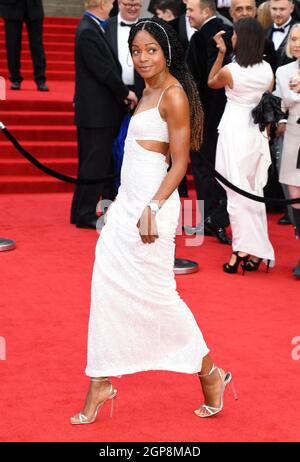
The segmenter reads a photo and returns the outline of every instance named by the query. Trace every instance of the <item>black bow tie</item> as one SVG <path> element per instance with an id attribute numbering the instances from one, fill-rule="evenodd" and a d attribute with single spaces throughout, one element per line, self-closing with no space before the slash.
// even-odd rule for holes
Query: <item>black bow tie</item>
<path id="1" fill-rule="evenodd" d="M 276 32 L 280 32 L 284 33 L 285 31 L 285 29 L 283 28 L 277 28 L 273 27 L 272 29 L 272 33 Z"/>
<path id="2" fill-rule="evenodd" d="M 274 27 L 273 25 L 272 29 L 272 33 L 275 32 L 280 32 L 284 33 L 286 31 L 286 27 L 287 28 L 291 25 L 291 21 L 289 22 L 284 26 L 282 27 Z"/>
<path id="3" fill-rule="evenodd" d="M 126 27 L 126 26 L 131 28 L 134 24 L 135 23 L 132 24 L 126 23 L 122 21 L 120 22 L 120 26 L 125 27 Z"/>

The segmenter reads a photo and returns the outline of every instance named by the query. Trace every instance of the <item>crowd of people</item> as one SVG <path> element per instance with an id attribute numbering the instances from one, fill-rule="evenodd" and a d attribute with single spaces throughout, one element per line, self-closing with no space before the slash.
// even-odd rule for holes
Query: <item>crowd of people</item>
<path id="1" fill-rule="evenodd" d="M 233 253 L 229 261 L 222 266 L 225 272 L 235 273 L 241 263 L 243 271 L 257 271 L 263 260 L 268 267 L 274 265 L 275 259 L 274 251 L 268 237 L 265 205 L 240 196 L 216 181 L 211 172 L 211 168 L 216 166 L 218 171 L 240 188 L 263 197 L 271 161 L 269 145 L 279 154 L 276 162 L 284 196 L 288 198 L 297 196 L 299 169 L 294 165 L 293 176 L 283 176 L 287 164 L 291 166 L 291 157 L 288 153 L 293 150 L 295 160 L 297 156 L 298 126 L 294 124 L 292 135 L 290 129 L 292 115 L 281 120 L 277 127 L 271 126 L 269 137 L 257 130 L 252 132 L 256 127 L 248 126 L 251 112 L 266 89 L 282 97 L 284 110 L 288 110 L 289 106 L 279 92 L 280 83 L 274 84 L 277 70 L 290 63 L 295 64 L 283 68 L 289 71 L 289 79 L 298 77 L 290 74 L 297 71 L 297 44 L 288 53 L 286 48 L 298 31 L 293 29 L 297 21 L 299 11 L 292 0 L 271 0 L 257 5 L 254 0 L 233 0 L 219 3 L 214 0 L 189 0 L 182 2 L 175 0 L 157 0 L 148 4 L 150 12 L 170 24 L 175 31 L 184 51 L 184 59 L 197 86 L 204 115 L 203 138 L 199 150 L 190 149 L 191 166 L 196 189 L 198 204 L 203 204 L 202 217 L 199 224 L 184 227 L 186 234 L 202 234 L 214 236 L 223 244 L 232 245 Z M 142 5 L 139 0 L 117 1 L 118 13 L 108 18 L 101 24 L 94 10 L 99 8 L 98 1 L 86 2 L 86 11 L 77 31 L 75 57 L 76 69 L 75 122 L 77 126 L 79 155 L 78 178 L 96 178 L 109 176 L 114 170 L 112 146 L 122 119 L 128 108 L 132 110 L 143 95 L 144 81 L 135 68 L 128 47 L 128 37 L 132 28 L 140 18 Z M 71 216 L 71 222 L 79 227 L 95 228 L 97 221 L 95 210 L 99 199 L 113 201 L 118 193 L 112 180 L 97 186 L 77 186 L 73 198 Z M 262 10 L 267 8 L 272 22 L 256 22 L 258 29 L 253 33 L 257 40 L 262 36 L 263 50 L 255 58 L 255 63 L 244 61 L 237 76 L 235 72 L 239 64 L 232 40 L 240 19 L 257 17 L 258 9 Z M 231 75 L 230 86 L 227 81 L 217 85 L 209 83 L 210 72 L 220 52 L 214 36 L 222 31 L 225 52 L 221 63 Z M 299 233 L 298 205 L 294 204 L 289 214 L 281 219 L 278 223 L 293 223 Z M 286 84 L 285 89 L 293 100 L 294 108 L 292 112 L 296 121 L 298 94 Z M 236 131 L 236 122 L 242 123 L 242 117 L 237 111 L 234 117 L 232 107 L 249 108 L 243 112 L 245 123 Z M 187 183 L 184 175 L 178 187 L 181 196 L 188 196 Z M 244 70 L 246 75 L 253 74 L 253 84 L 242 84 Z M 232 82 L 241 78 L 241 89 L 231 91 Z M 232 127 L 232 134 L 226 130 L 226 142 L 223 138 L 226 116 L 230 120 L 226 125 Z M 249 54 L 249 42 L 246 38 L 244 52 Z M 300 262 L 293 271 L 297 276 L 300 271 Z M 231 224 L 232 240 L 226 231 Z M 231 152 L 230 160 L 224 155 L 225 151 Z M 284 129 L 288 126 L 283 148 Z"/>
<path id="2" fill-rule="evenodd" d="M 147 17 L 157 17 L 169 23 L 175 31 L 184 51 L 184 59 L 196 83 L 204 115 L 203 138 L 199 150 L 190 149 L 191 167 L 202 217 L 199 224 L 184 227 L 186 234 L 203 234 L 216 237 L 223 244 L 232 245 L 233 254 L 228 263 L 223 266 L 224 271 L 235 272 L 240 262 L 243 270 L 256 271 L 262 261 L 272 266 L 275 260 L 273 248 L 267 237 L 267 223 L 264 205 L 242 197 L 215 180 L 210 169 L 216 166 L 218 171 L 242 189 L 263 196 L 268 179 L 268 169 L 270 165 L 269 146 L 277 169 L 283 198 L 299 197 L 299 170 L 297 163 L 299 144 L 299 96 L 297 92 L 298 55 L 297 26 L 300 16 L 300 4 L 298 0 L 269 0 L 264 2 L 252 0 L 154 0 L 147 2 L 136 0 L 102 2 L 92 0 L 85 2 L 84 17 L 77 30 L 75 51 L 76 87 L 74 102 L 78 145 L 78 178 L 96 178 L 109 176 L 115 171 L 112 150 L 123 116 L 134 109 L 143 94 L 144 81 L 135 68 L 128 47 L 130 30 L 148 8 Z M 249 145 L 255 146 L 257 156 L 250 154 L 244 145 L 245 138 L 233 137 L 227 132 L 227 141 L 223 140 L 226 117 L 232 112 L 233 104 L 242 106 L 247 90 L 241 83 L 241 94 L 237 94 L 225 80 L 224 84 L 209 83 L 209 75 L 218 56 L 230 77 L 230 83 L 243 77 L 234 75 L 238 65 L 237 53 L 232 44 L 232 35 L 240 18 L 258 18 L 260 34 L 264 35 L 263 51 L 257 62 L 241 66 L 241 73 L 246 68 L 247 75 L 260 73 L 262 58 L 265 63 L 265 73 L 277 77 L 268 84 L 269 78 L 265 78 L 265 88 L 253 81 L 252 94 L 257 93 L 252 102 L 247 101 L 249 115 L 263 90 L 269 90 L 282 99 L 282 106 L 287 115 L 277 126 L 272 126 L 269 134 L 269 143 L 262 137 L 259 150 L 251 138 L 249 126 L 240 127 L 239 133 L 247 131 Z M 21 39 L 23 22 L 27 27 L 37 90 L 48 91 L 46 83 L 46 60 L 43 45 L 43 20 L 44 14 L 42 0 L 0 0 L 0 13 L 4 20 L 8 64 L 12 90 L 20 90 L 23 78 L 20 67 Z M 100 200 L 112 202 L 117 196 L 116 182 L 109 180 L 98 185 L 78 185 L 75 190 L 71 210 L 71 223 L 82 228 L 97 228 L 96 207 Z M 278 224 L 293 224 L 299 236 L 299 204 L 288 207 Z M 177 188 L 181 197 L 189 196 L 185 174 Z M 234 174 L 234 166 L 243 165 L 245 172 L 244 179 Z M 220 55 L 220 43 L 215 44 L 215 36 L 222 31 L 222 47 L 225 55 Z M 264 244 L 252 247 L 253 236 L 260 237 Z M 241 221 L 240 207 L 250 212 Z M 97 14 L 101 3 L 102 7 L 104 20 Z M 228 125 L 236 128 L 236 120 L 234 116 Z M 224 152 L 231 151 L 232 166 Z M 300 261 L 293 272 L 300 276 Z M 226 231 L 231 224 L 232 240 Z M 249 177 L 250 169 L 254 179 Z M 245 47 L 251 46 L 246 40 Z M 289 82 L 294 79 L 293 87 Z M 232 147 L 232 138 L 236 144 Z"/>
<path id="3" fill-rule="evenodd" d="M 202 334 L 191 312 L 176 290 L 173 269 L 176 231 L 180 210 L 179 187 L 184 177 L 190 156 L 198 200 L 204 202 L 204 217 L 196 227 L 186 227 L 188 233 L 210 233 L 226 244 L 232 244 L 232 256 L 223 266 L 225 273 L 250 272 L 257 271 L 263 261 L 269 269 L 275 262 L 274 249 L 269 239 L 265 204 L 248 199 L 217 182 L 211 173 L 211 167 L 215 166 L 223 176 L 241 189 L 262 199 L 271 161 L 269 140 L 284 137 L 279 176 L 290 197 L 298 197 L 300 190 L 300 133 L 298 124 L 300 113 L 300 26 L 294 18 L 294 4 L 292 0 L 270 0 L 267 5 L 273 24 L 266 30 L 256 18 L 257 6 L 253 0 L 236 0 L 217 2 L 210 0 L 187 0 L 181 4 L 157 0 L 148 5 L 154 16 L 140 19 L 141 3 L 137 0 L 118 0 L 118 16 L 108 19 L 113 3 L 109 0 L 87 0 L 85 13 L 76 33 L 76 74 L 75 111 L 78 130 L 79 154 L 79 178 L 94 172 L 95 177 L 110 175 L 111 144 L 126 110 L 133 111 L 125 142 L 120 189 L 113 192 L 101 184 L 92 199 L 86 199 L 84 187 L 77 186 L 74 197 L 72 222 L 78 226 L 95 227 L 95 207 L 100 195 L 110 194 L 116 198 L 106 213 L 106 223 L 97 242 L 92 284 L 86 375 L 91 379 L 83 410 L 71 417 L 71 425 L 95 423 L 99 409 L 107 402 L 113 403 L 117 394 L 110 378 L 147 370 L 165 370 L 198 374 L 205 402 L 193 412 L 200 418 L 212 417 L 223 409 L 223 396 L 227 385 L 232 383 L 232 374 L 214 364 Z M 260 102 L 263 94 L 271 98 L 273 90 L 282 100 L 282 108 L 287 111 L 275 126 L 262 128 L 252 119 L 252 111 Z M 300 232 L 300 204 L 293 204 L 292 209 L 296 232 Z M 232 241 L 228 238 L 226 227 L 231 223 Z M 83 204 L 89 207 L 88 215 L 81 214 Z M 300 276 L 300 261 L 294 270 L 295 276 Z"/>

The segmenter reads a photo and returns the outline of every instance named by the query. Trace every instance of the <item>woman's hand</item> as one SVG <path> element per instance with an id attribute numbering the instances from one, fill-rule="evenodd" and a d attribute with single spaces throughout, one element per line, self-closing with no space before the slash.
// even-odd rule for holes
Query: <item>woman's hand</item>
<path id="1" fill-rule="evenodd" d="M 298 70 L 298 75 L 294 77 L 289 80 L 289 86 L 290 90 L 291 90 L 295 93 L 299 94 L 300 92 L 300 77 L 299 72 Z"/>
<path id="2" fill-rule="evenodd" d="M 156 222 L 155 215 L 156 214 L 151 211 L 150 207 L 146 207 L 142 213 L 142 214 L 137 224 L 142 241 L 142 242 L 146 244 L 154 243 L 157 238 L 159 237 L 158 235 Z"/>
<path id="3" fill-rule="evenodd" d="M 222 36 L 225 34 L 225 31 L 221 31 L 217 33 L 213 38 L 219 51 L 219 53 L 224 54 L 226 53 L 226 46 Z"/>

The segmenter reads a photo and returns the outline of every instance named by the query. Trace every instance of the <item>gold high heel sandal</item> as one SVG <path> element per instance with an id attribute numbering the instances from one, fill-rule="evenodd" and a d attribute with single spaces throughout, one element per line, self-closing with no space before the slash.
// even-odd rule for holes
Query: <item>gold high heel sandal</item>
<path id="1" fill-rule="evenodd" d="M 70 422 L 72 425 L 89 424 L 93 423 L 96 420 L 98 413 L 99 408 L 103 406 L 106 402 L 110 400 L 111 401 L 110 416 L 111 417 L 113 416 L 114 404 L 114 400 L 117 394 L 117 389 L 114 389 L 112 383 L 110 383 L 110 390 L 108 396 L 97 404 L 96 409 L 93 416 L 89 419 L 83 412 L 80 412 L 74 416 L 70 418 Z M 108 378 L 91 378 L 92 383 L 93 382 L 102 382 L 107 381 L 109 382 Z"/>
<path id="2" fill-rule="evenodd" d="M 194 411 L 197 416 L 203 418 L 210 417 L 222 411 L 223 407 L 223 397 L 226 385 L 230 383 L 230 384 L 234 398 L 237 400 L 238 398 L 236 391 L 233 384 L 231 372 L 225 372 L 213 364 L 211 369 L 209 373 L 202 375 L 198 374 L 199 377 L 210 376 L 216 369 L 222 382 L 220 393 L 220 403 L 218 407 L 214 407 L 204 404 Z"/>

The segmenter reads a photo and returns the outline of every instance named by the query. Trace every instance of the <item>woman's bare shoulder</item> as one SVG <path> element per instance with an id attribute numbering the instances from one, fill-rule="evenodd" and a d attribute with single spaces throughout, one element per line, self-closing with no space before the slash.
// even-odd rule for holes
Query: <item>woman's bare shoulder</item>
<path id="1" fill-rule="evenodd" d="M 178 111 L 183 110 L 188 107 L 188 99 L 184 89 L 178 82 L 170 85 L 165 89 L 164 96 L 162 103 L 163 103 L 163 108 L 168 111 Z"/>

